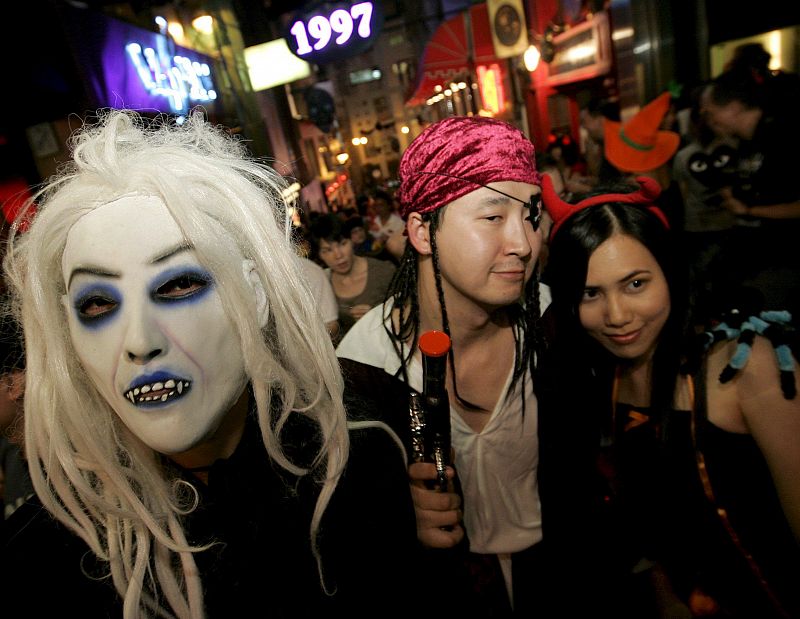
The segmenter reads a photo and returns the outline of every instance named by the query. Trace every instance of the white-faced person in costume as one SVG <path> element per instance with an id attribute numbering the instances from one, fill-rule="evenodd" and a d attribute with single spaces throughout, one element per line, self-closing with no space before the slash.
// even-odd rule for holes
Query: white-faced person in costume
<path id="1" fill-rule="evenodd" d="M 72 161 L 33 196 L 38 210 L 27 232 L 11 240 L 5 266 L 25 333 L 27 356 L 24 447 L 37 497 L 16 512 L 3 532 L 2 584 L 29 616 L 232 617 L 254 612 L 272 617 L 310 616 L 330 610 L 358 617 L 409 604 L 416 531 L 403 454 L 394 434 L 364 410 L 344 410 L 342 378 L 332 344 L 299 264 L 281 191 L 286 183 L 273 169 L 248 154 L 244 143 L 194 112 L 182 125 L 161 117 L 149 120 L 132 111 L 102 111 L 71 138 Z"/>

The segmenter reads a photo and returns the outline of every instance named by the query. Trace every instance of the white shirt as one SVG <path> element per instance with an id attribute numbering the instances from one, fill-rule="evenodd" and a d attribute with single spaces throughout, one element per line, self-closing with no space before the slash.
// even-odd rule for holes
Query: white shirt
<path id="1" fill-rule="evenodd" d="M 470 550 L 477 553 L 498 554 L 519 552 L 542 540 L 540 507 L 537 476 L 538 460 L 538 410 L 530 372 L 525 372 L 524 381 L 520 379 L 512 392 L 497 403 L 486 426 L 478 433 L 471 429 L 452 406 L 450 410 L 452 439 L 455 455 L 455 464 L 464 494 L 464 522 L 470 543 Z M 393 376 L 400 367 L 400 361 L 384 328 L 383 305 L 371 309 L 351 328 L 337 348 L 337 356 L 381 368 Z M 417 391 L 422 390 L 422 368 L 418 352 L 412 359 L 408 368 L 410 386 Z M 521 409 L 521 390 L 524 386 L 526 410 L 523 417 Z M 512 367 L 503 391 L 505 395 L 513 374 Z"/>
<path id="2" fill-rule="evenodd" d="M 400 216 L 395 213 L 391 213 L 386 223 L 382 223 L 380 217 L 376 217 L 371 224 L 375 227 L 370 229 L 371 235 L 376 238 L 389 238 L 395 233 L 401 231 L 405 228 L 405 222 Z"/>
<path id="3" fill-rule="evenodd" d="M 300 257 L 300 261 L 305 272 L 308 283 L 315 301 L 325 323 L 332 322 L 338 320 L 338 306 L 331 282 L 322 267 L 308 258 Z"/>

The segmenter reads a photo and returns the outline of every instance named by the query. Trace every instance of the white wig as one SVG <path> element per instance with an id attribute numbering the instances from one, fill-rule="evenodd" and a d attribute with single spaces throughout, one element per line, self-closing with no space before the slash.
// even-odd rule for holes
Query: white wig
<path id="1" fill-rule="evenodd" d="M 66 292 L 60 263 L 70 228 L 84 215 L 123 196 L 135 194 L 160 197 L 204 266 L 214 275 L 222 302 L 238 333 L 267 453 L 289 472 L 317 475 L 321 488 L 310 530 L 313 549 L 321 518 L 345 464 L 349 446 L 339 367 L 332 344 L 299 267 L 281 192 L 286 182 L 272 169 L 247 155 L 243 144 L 196 113 L 180 126 L 162 118 L 149 122 L 132 111 L 102 111 L 96 123 L 87 124 L 71 138 L 73 161 L 47 182 L 33 198 L 38 210 L 25 234 L 11 238 L 5 265 L 24 329 L 27 354 L 27 388 L 25 402 L 25 446 L 34 486 L 46 509 L 77 534 L 106 562 L 116 587 L 123 599 L 125 618 L 152 613 L 182 617 L 202 617 L 202 587 L 192 553 L 199 549 L 188 546 L 180 519 L 188 510 L 185 489 L 165 472 L 158 455 L 128 431 L 84 371 L 72 345 L 62 296 Z M 305 414 L 317 423 L 322 446 L 310 469 L 299 468 L 284 454 L 278 435 L 290 414 Z M 241 256 L 253 262 L 267 298 L 269 315 L 262 328 L 252 288 L 242 275 Z M 273 395 L 282 404 L 271 408 Z"/>

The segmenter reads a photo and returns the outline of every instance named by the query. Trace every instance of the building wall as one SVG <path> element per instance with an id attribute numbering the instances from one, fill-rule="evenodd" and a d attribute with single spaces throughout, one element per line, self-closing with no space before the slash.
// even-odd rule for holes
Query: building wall
<path id="1" fill-rule="evenodd" d="M 547 134 L 554 128 L 563 125 L 565 115 L 569 117 L 573 135 L 577 137 L 579 131 L 578 110 L 590 96 L 602 96 L 619 101 L 623 119 L 667 89 L 687 95 L 691 89 L 720 72 L 712 66 L 712 58 L 717 65 L 731 52 L 724 44 L 717 50 L 716 45 L 760 36 L 768 30 L 788 27 L 780 45 L 784 69 L 795 72 L 800 66 L 797 29 L 800 24 L 796 2 L 786 3 L 779 0 L 766 0 L 755 9 L 752 3 L 741 0 L 599 0 L 580 3 L 582 9 L 606 9 L 610 18 L 613 42 L 613 64 L 607 75 L 552 87 L 548 83 L 549 67 L 545 61 L 530 76 L 527 95 L 529 125 L 534 143 L 539 149 L 546 147 Z M 527 0 L 526 11 L 532 41 L 542 46 L 547 30 L 555 24 L 564 24 L 564 3 L 554 0 Z"/>
<path id="2" fill-rule="evenodd" d="M 404 14 L 387 15 L 383 28 L 375 43 L 368 51 L 325 70 L 325 74 L 333 82 L 334 87 L 339 133 L 337 137 L 350 157 L 352 176 L 357 192 L 370 186 L 383 184 L 396 179 L 400 155 L 421 129 L 419 121 L 413 110 L 405 106 L 405 101 L 414 84 L 415 74 L 420 52 L 420 42 L 425 36 L 419 21 L 407 22 Z M 350 75 L 373 69 L 380 70 L 381 79 L 353 85 Z M 352 144 L 353 138 L 367 138 L 367 144 L 356 146 Z M 408 127 L 408 133 L 403 133 L 402 127 Z"/>

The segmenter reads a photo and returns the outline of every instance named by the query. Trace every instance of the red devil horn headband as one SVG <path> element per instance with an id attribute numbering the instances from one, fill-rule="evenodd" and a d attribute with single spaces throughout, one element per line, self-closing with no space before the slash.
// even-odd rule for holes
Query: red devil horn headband
<path id="1" fill-rule="evenodd" d="M 598 195 L 587 198 L 575 204 L 571 204 L 562 200 L 555 191 L 551 180 L 547 174 L 542 174 L 542 197 L 544 205 L 553 220 L 550 236 L 551 240 L 563 222 L 579 211 L 598 204 L 619 203 L 625 203 L 645 207 L 656 215 L 666 228 L 670 228 L 668 220 L 664 214 L 654 203 L 662 191 L 658 182 L 651 178 L 642 176 L 635 178 L 641 188 L 631 193 L 615 193 Z"/>

